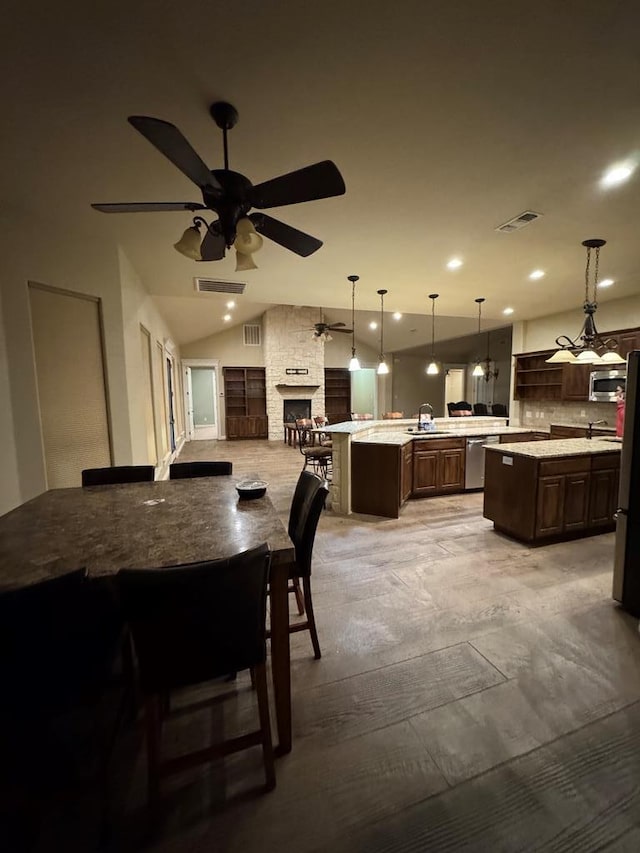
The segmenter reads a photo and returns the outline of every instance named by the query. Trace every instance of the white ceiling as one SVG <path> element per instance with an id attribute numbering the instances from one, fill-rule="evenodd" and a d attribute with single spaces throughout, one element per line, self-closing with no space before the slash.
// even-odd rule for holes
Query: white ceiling
<path id="1" fill-rule="evenodd" d="M 193 340 L 223 329 L 224 298 L 206 296 L 207 311 L 192 285 L 195 274 L 248 282 L 232 322 L 249 319 L 274 302 L 323 306 L 327 311 L 350 308 L 349 273 L 360 274 L 356 303 L 361 310 L 378 309 L 377 289 L 387 287 L 386 308 L 416 315 L 429 314 L 428 292 L 440 292 L 439 314 L 466 318 L 466 331 L 472 331 L 476 296 L 484 296 L 487 324 L 504 325 L 503 308 L 512 305 L 516 321 L 581 305 L 585 237 L 605 237 L 601 274 L 615 279 L 615 285 L 600 294 L 603 301 L 640 292 L 640 248 L 637 219 L 640 208 L 640 169 L 628 183 L 605 192 L 598 180 L 610 163 L 640 156 L 640 6 L 630 0 L 517 3 L 500 0 L 405 0 L 392 6 L 379 0 L 306 3 L 299 0 L 171 3 L 147 0 L 95 3 L 10 1 L 5 12 L 1 83 L 3 111 L 1 196 L 6 204 L 66 222 L 71 230 L 120 242 L 160 307 L 178 343 Z M 322 159 L 334 159 L 346 181 L 347 195 L 269 212 L 325 241 L 318 252 L 305 260 L 268 241 L 256 259 L 261 269 L 237 275 L 232 252 L 222 261 L 199 265 L 177 254 L 171 246 L 191 220 L 187 213 L 104 215 L 89 209 L 90 202 L 200 200 L 197 189 L 125 121 L 129 114 L 153 115 L 176 124 L 212 169 L 222 166 L 221 136 L 208 114 L 210 102 L 227 99 L 239 109 L 240 121 L 230 135 L 230 165 L 256 183 Z M 521 231 L 502 235 L 494 227 L 530 208 L 545 216 Z M 453 254 L 465 258 L 464 267 L 452 273 L 444 265 Z M 539 266 L 548 272 L 543 280 L 531 283 L 527 274 Z"/>

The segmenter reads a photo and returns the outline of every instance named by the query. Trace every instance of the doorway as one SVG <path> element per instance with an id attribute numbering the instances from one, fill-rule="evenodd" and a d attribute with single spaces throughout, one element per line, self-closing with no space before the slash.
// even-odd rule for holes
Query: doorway
<path id="1" fill-rule="evenodd" d="M 361 370 L 351 373 L 351 411 L 360 414 L 370 413 L 377 416 L 377 377 L 375 369 L 363 368 Z"/>
<path id="2" fill-rule="evenodd" d="M 447 368 L 445 376 L 445 403 L 456 402 L 465 400 L 465 368 Z"/>
<path id="3" fill-rule="evenodd" d="M 199 364 L 194 361 L 184 363 L 184 385 L 186 434 L 187 440 L 211 440 L 219 438 L 218 395 L 217 364 L 209 363 Z"/>

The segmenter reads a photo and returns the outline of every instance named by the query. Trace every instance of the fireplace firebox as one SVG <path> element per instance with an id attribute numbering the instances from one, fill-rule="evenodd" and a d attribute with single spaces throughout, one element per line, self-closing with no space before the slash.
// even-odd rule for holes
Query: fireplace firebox
<path id="1" fill-rule="evenodd" d="M 292 399 L 283 401 L 283 422 L 288 423 L 292 423 L 299 419 L 311 419 L 311 399 Z"/>

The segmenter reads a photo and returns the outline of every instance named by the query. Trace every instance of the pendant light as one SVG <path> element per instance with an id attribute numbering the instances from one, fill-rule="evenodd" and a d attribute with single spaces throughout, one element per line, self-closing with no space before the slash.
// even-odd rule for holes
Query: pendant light
<path id="1" fill-rule="evenodd" d="M 614 339 L 603 339 L 597 331 L 594 318 L 597 308 L 597 291 L 599 271 L 599 256 L 601 247 L 607 242 L 600 238 L 591 238 L 581 242 L 587 251 L 585 274 L 585 291 L 583 307 L 585 318 L 581 329 L 575 340 L 563 334 L 554 341 L 559 348 L 546 362 L 552 363 L 599 364 L 622 364 L 626 361 L 615 350 L 617 343 Z M 595 252 L 595 259 L 592 294 L 590 292 L 590 268 L 592 251 Z M 601 356 L 597 350 L 603 351 Z"/>
<path id="2" fill-rule="evenodd" d="M 440 371 L 440 367 L 435 357 L 435 301 L 439 296 L 439 294 L 429 294 L 429 299 L 432 299 L 431 336 L 431 360 L 426 369 L 426 373 L 429 375 L 438 375 Z"/>
<path id="3" fill-rule="evenodd" d="M 346 278 L 352 283 L 352 344 L 351 357 L 348 368 L 350 372 L 352 372 L 360 370 L 360 363 L 356 355 L 355 342 L 355 287 L 356 283 L 359 279 L 359 276 L 355 275 L 350 275 Z"/>
<path id="4" fill-rule="evenodd" d="M 383 327 L 384 305 L 384 296 L 388 291 L 385 289 L 381 289 L 376 292 L 380 295 L 381 305 L 380 330 L 380 349 L 379 362 L 377 370 L 377 375 L 385 375 L 389 373 L 389 368 L 386 362 L 384 354 L 383 337 Z"/>
<path id="5" fill-rule="evenodd" d="M 479 359 L 478 359 L 473 370 L 472 375 L 473 377 L 480 378 L 484 376 L 484 371 L 481 363 Z M 478 335 L 480 335 L 481 329 L 481 308 L 482 304 L 485 300 L 485 298 L 481 297 L 474 300 L 478 306 Z"/>

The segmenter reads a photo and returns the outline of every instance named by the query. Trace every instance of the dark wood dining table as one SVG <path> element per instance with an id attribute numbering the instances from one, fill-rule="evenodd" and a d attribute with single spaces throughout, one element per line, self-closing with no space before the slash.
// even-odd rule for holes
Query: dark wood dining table
<path id="1" fill-rule="evenodd" d="M 85 566 L 92 577 L 114 576 L 120 568 L 153 568 L 229 556 L 267 542 L 272 554 L 270 582 L 271 614 L 271 659 L 279 753 L 291 750 L 291 701 L 287 579 L 295 557 L 294 545 L 268 496 L 253 500 L 239 500 L 232 475 L 203 478 L 50 490 L 23 504 L 0 518 L 0 590 L 17 588 Z"/>

